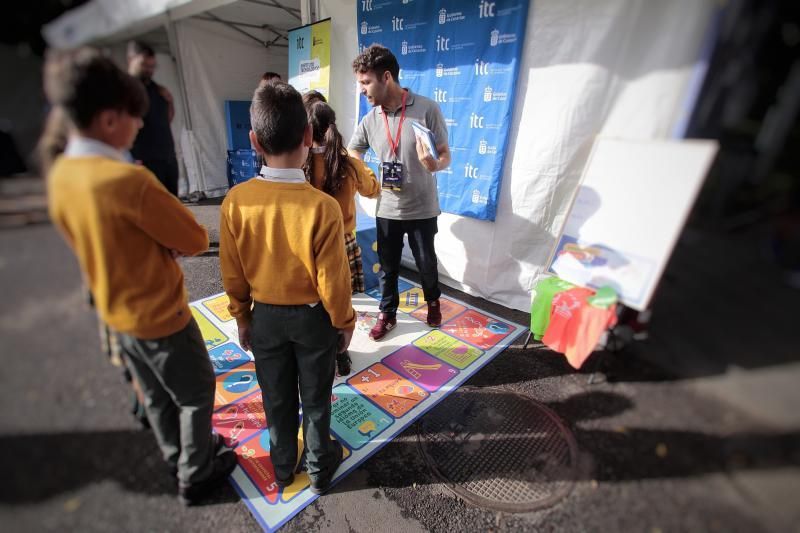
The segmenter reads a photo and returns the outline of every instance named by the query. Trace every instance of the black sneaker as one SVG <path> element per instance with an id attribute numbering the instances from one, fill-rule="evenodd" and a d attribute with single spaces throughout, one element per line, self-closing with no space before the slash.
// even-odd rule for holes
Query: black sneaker
<path id="1" fill-rule="evenodd" d="M 350 374 L 351 370 L 351 365 L 352 361 L 347 350 L 344 351 L 344 352 L 336 354 L 337 376 L 346 376 Z"/>
<path id="2" fill-rule="evenodd" d="M 212 440 L 213 452 L 215 456 L 219 454 L 223 447 L 225 447 L 225 443 L 224 439 L 221 435 L 216 433 L 212 433 Z M 176 465 L 170 465 L 169 468 L 170 475 L 173 477 L 177 477 L 178 469 Z"/>
<path id="3" fill-rule="evenodd" d="M 203 481 L 193 483 L 189 485 L 179 485 L 178 492 L 178 497 L 181 503 L 186 506 L 194 505 L 198 503 L 215 489 L 225 482 L 230 474 L 237 465 L 237 458 L 235 452 L 231 450 L 214 457 L 212 474 Z"/>
<path id="4" fill-rule="evenodd" d="M 295 479 L 294 473 L 290 473 L 288 477 L 284 478 L 279 477 L 276 473 L 275 478 L 276 485 L 280 488 L 284 488 L 291 485 Z"/>
<path id="5" fill-rule="evenodd" d="M 313 494 L 320 495 L 325 493 L 330 489 L 332 480 L 337 470 L 343 459 L 343 449 L 341 444 L 336 441 L 332 441 L 337 447 L 337 461 L 323 473 L 314 478 L 311 479 L 310 489 Z"/>

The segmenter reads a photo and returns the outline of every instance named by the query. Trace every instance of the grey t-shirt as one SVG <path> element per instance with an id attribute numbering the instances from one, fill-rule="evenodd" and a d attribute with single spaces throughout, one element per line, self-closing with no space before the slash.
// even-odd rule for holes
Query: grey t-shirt
<path id="1" fill-rule="evenodd" d="M 444 118 L 438 105 L 429 99 L 413 93 L 409 89 L 406 101 L 405 118 L 403 122 L 399 146 L 397 150 L 397 160 L 404 165 L 402 191 L 383 189 L 378 200 L 376 216 L 389 219 L 404 220 L 426 219 L 438 216 L 441 212 L 439 205 L 436 177 L 425 168 L 419 160 L 416 151 L 416 138 L 411 122 L 417 122 L 431 130 L 435 136 L 436 145 L 447 143 L 448 135 Z M 365 115 L 357 127 L 348 145 L 349 149 L 364 152 L 370 147 L 382 162 L 393 161 L 391 146 L 387 134 L 383 107 L 377 106 Z M 401 108 L 386 114 L 392 139 L 396 139 L 398 126 L 401 116 Z"/>

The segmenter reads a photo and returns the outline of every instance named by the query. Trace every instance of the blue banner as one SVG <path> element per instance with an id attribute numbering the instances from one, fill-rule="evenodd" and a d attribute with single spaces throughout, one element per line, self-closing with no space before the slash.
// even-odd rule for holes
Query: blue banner
<path id="1" fill-rule="evenodd" d="M 514 93 L 527 19 L 528 0 L 442 0 L 438 2 L 419 0 L 357 0 L 359 50 L 376 43 L 390 48 L 400 63 L 400 84 L 439 103 L 448 127 L 452 163 L 448 169 L 437 173 L 440 204 L 443 211 L 484 220 L 494 221 L 508 135 L 512 117 Z M 372 108 L 362 95 L 358 117 L 362 117 Z M 377 157 L 370 151 L 364 158 L 377 171 Z"/>

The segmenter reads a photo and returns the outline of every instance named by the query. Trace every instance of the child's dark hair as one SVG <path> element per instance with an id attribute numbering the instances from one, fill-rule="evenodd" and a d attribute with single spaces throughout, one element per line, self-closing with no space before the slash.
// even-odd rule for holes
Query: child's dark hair
<path id="1" fill-rule="evenodd" d="M 52 51 L 48 53 L 44 69 L 44 88 L 47 99 L 54 106 L 59 106 L 75 126 L 80 129 L 88 128 L 98 113 L 107 110 L 123 111 L 132 116 L 141 117 L 146 113 L 148 106 L 147 94 L 142 84 L 137 80 L 119 68 L 112 60 L 93 48 L 85 47 L 68 51 Z"/>
<path id="2" fill-rule="evenodd" d="M 255 91 L 250 109 L 251 126 L 259 143 L 267 155 L 277 155 L 292 151 L 302 143 L 308 120 L 300 93 L 289 84 L 278 81 L 273 81 L 259 86 Z"/>
<path id="3" fill-rule="evenodd" d="M 303 102 L 307 110 L 316 102 L 320 102 L 327 103 L 326 97 L 316 90 L 311 90 L 303 94 Z"/>
<path id="4" fill-rule="evenodd" d="M 281 81 L 282 78 L 281 78 L 280 74 L 271 71 L 267 71 L 262 75 L 261 80 L 261 81 L 266 82 L 276 81 Z"/>
<path id="5" fill-rule="evenodd" d="M 323 183 L 323 191 L 334 196 L 340 189 L 349 171 L 353 172 L 353 165 L 350 160 L 341 135 L 338 131 L 335 122 L 336 118 L 334 110 L 326 103 L 317 101 L 307 107 L 309 123 L 312 125 L 313 139 L 316 143 L 326 145 L 323 157 L 324 163 L 325 179 Z M 310 153 L 307 168 L 311 172 L 312 155 Z"/>
<path id="6" fill-rule="evenodd" d="M 354 73 L 366 73 L 372 70 L 378 78 L 382 77 L 384 72 L 389 71 L 395 82 L 399 80 L 399 64 L 393 53 L 387 48 L 377 44 L 373 44 L 358 55 L 352 63 Z"/>

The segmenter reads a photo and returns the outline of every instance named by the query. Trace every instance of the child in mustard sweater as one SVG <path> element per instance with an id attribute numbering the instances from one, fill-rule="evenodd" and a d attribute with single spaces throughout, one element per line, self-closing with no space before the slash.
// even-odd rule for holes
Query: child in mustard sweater
<path id="1" fill-rule="evenodd" d="M 313 140 L 301 96 L 292 86 L 281 82 L 271 82 L 256 89 L 251 106 L 251 144 L 268 162 L 257 177 L 233 187 L 221 206 L 220 239 L 220 261 L 224 288 L 230 300 L 229 310 L 237 321 L 240 344 L 253 353 L 270 434 L 270 453 L 277 485 L 284 488 L 292 483 L 297 459 L 298 389 L 302 403 L 306 465 L 313 493 L 320 494 L 328 490 L 343 456 L 342 445 L 330 439 L 331 395 L 335 369 L 335 354 L 347 349 L 354 329 L 356 317 L 351 300 L 350 272 L 345 252 L 342 213 L 336 201 L 307 182 L 302 168 Z"/>
<path id="2" fill-rule="evenodd" d="M 313 143 L 306 166 L 308 178 L 314 187 L 334 197 L 339 205 L 343 216 L 345 247 L 349 263 L 352 293 L 365 291 L 361 251 L 354 234 L 356 223 L 356 213 L 355 196 L 356 192 L 368 198 L 374 198 L 380 195 L 381 187 L 373 172 L 359 159 L 349 156 L 336 125 L 336 116 L 334 111 L 325 101 L 312 101 L 306 104 L 306 109 L 311 126 Z M 337 355 L 337 373 L 342 376 L 350 373 L 351 362 L 347 351 Z"/>
<path id="3" fill-rule="evenodd" d="M 64 154 L 56 159 L 48 175 L 48 197 L 50 217 L 76 255 L 101 319 L 118 332 L 123 354 L 144 395 L 147 415 L 163 456 L 178 480 L 178 495 L 183 504 L 194 504 L 223 482 L 237 463 L 232 450 L 218 455 L 223 441 L 212 434 L 211 425 L 215 384 L 214 373 L 201 333 L 191 314 L 177 255 L 196 255 L 208 247 L 208 235 L 191 214 L 145 167 L 127 163 L 122 152 L 132 146 L 148 104 L 142 85 L 93 48 L 84 48 L 73 51 L 50 54 L 45 67 L 45 92 L 51 104 L 60 108 L 68 118 L 70 133 Z"/>

